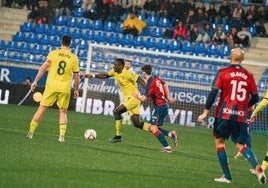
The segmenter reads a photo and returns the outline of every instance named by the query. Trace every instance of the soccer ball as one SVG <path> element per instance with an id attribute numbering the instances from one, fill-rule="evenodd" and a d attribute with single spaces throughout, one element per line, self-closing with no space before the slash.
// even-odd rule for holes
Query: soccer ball
<path id="1" fill-rule="evenodd" d="M 96 139 L 97 135 L 96 131 L 93 129 L 89 129 L 85 130 L 84 134 L 84 138 L 87 140 L 92 140 Z"/>

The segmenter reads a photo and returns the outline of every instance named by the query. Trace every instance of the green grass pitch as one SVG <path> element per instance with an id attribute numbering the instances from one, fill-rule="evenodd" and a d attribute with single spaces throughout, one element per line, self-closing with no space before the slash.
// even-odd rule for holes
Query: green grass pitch
<path id="1" fill-rule="evenodd" d="M 161 147 L 157 140 L 149 133 L 128 125 L 123 127 L 123 142 L 113 144 L 107 140 L 114 135 L 114 121 L 112 117 L 79 113 L 71 111 L 68 112 L 68 126 L 65 143 L 58 143 L 58 111 L 50 108 L 45 115 L 32 140 L 26 139 L 29 123 L 37 107 L 9 105 L 0 105 L 0 153 L 0 188 L 14 188 L 18 187 L 27 188 L 32 187 L 49 188 L 81 188 L 85 187 L 96 188 L 133 188 L 137 187 L 146 188 L 173 188 L 177 187 L 184 188 L 207 188 L 230 187 L 239 188 L 266 187 L 259 184 L 256 177 L 249 172 L 250 164 L 244 159 L 234 160 L 233 157 L 236 153 L 232 142 L 227 140 L 227 148 L 231 170 L 235 182 L 229 185 L 214 182 L 214 178 L 220 177 L 222 173 L 217 160 L 213 139 L 211 135 L 211 130 L 200 127 L 196 128 L 167 124 L 163 127 L 169 130 L 175 129 L 179 136 L 179 146 L 170 154 L 160 152 Z M 256 155 L 260 162 L 263 158 L 266 150 L 267 137 L 259 135 L 252 135 L 253 145 Z M 83 133 L 87 128 L 94 128 L 97 133 L 97 139 L 93 141 L 84 140 Z M 168 143 L 172 144 L 170 138 Z"/>

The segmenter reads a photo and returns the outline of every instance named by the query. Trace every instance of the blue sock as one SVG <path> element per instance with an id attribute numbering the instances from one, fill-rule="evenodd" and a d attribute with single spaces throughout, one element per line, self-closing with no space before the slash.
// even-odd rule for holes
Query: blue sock
<path id="1" fill-rule="evenodd" d="M 161 144 L 165 147 L 169 146 L 169 145 L 165 138 L 163 133 L 159 130 L 157 130 L 154 134 Z"/>
<path id="2" fill-rule="evenodd" d="M 227 158 L 227 154 L 225 148 L 226 147 L 218 147 L 217 149 L 217 153 L 218 159 L 224 174 L 225 178 L 229 180 L 233 180 L 232 179 L 230 171 L 228 164 Z"/>
<path id="3" fill-rule="evenodd" d="M 157 128 L 166 136 L 168 136 L 169 132 L 169 131 L 166 130 L 161 128 Z"/>
<path id="4" fill-rule="evenodd" d="M 254 169 L 255 169 L 258 164 L 259 164 L 252 150 L 248 147 L 244 146 L 241 150 L 242 151 L 240 151 L 243 155 L 251 164 Z"/>

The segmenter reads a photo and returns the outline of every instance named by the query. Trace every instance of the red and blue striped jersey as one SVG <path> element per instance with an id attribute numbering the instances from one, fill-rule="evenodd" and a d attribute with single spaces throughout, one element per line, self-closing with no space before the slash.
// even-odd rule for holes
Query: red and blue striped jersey
<path id="1" fill-rule="evenodd" d="M 152 100 L 154 105 L 156 105 L 161 106 L 166 105 L 166 95 L 164 90 L 164 86 L 162 86 L 166 83 L 163 80 L 156 76 L 151 76 L 148 80 L 147 84 L 146 85 L 145 96 L 151 99 Z"/>
<path id="2" fill-rule="evenodd" d="M 221 90 L 220 99 L 215 112 L 215 117 L 227 120 L 232 120 L 240 122 L 246 122 L 248 115 L 248 105 L 251 95 L 252 94 L 257 93 L 257 89 L 255 81 L 253 75 L 248 71 L 239 65 L 231 65 L 218 71 L 212 85 L 216 89 Z"/>

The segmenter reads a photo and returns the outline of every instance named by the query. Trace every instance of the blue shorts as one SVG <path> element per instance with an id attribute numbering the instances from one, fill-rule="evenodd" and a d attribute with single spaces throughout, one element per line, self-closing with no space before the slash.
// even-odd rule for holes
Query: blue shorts
<path id="1" fill-rule="evenodd" d="M 168 115 L 168 111 L 169 107 L 168 105 L 165 105 L 161 106 L 155 106 L 155 108 L 151 119 L 150 122 L 153 125 L 162 126 L 167 115 Z"/>
<path id="2" fill-rule="evenodd" d="M 231 135 L 231 138 L 234 143 L 238 143 L 243 144 L 247 143 L 248 136 L 247 125 L 246 123 L 237 122 L 237 121 L 228 120 L 218 119 L 216 118 L 214 122 L 214 129 L 213 127 L 214 134 L 216 138 L 221 138 L 228 139 Z"/>

